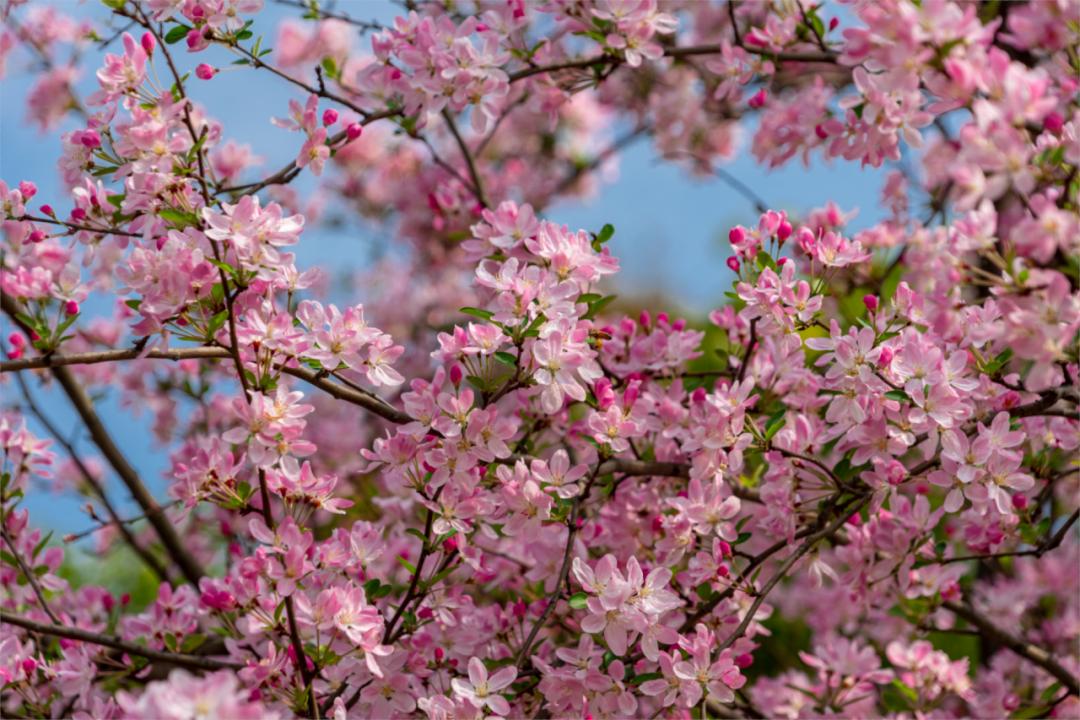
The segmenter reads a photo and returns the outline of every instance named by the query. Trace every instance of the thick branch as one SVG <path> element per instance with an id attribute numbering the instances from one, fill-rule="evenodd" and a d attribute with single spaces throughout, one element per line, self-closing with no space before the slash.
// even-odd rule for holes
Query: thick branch
<path id="1" fill-rule="evenodd" d="M 0 621 L 34 632 L 98 645 L 145 658 L 152 661 L 167 663 L 197 670 L 211 671 L 225 669 L 237 670 L 243 668 L 244 664 L 194 655 L 153 650 L 115 637 L 100 634 L 78 628 L 38 622 L 0 610 Z"/>
<path id="2" fill-rule="evenodd" d="M 139 358 L 176 360 L 191 359 L 229 359 L 232 355 L 226 347 L 196 347 L 168 350 L 153 350 L 146 352 L 136 348 L 56 355 L 45 355 L 0 362 L 0 372 L 7 372 L 40 368 L 59 369 L 69 365 L 93 364 L 129 360 Z M 407 414 L 395 408 L 386 401 L 370 393 L 333 382 L 324 374 L 304 367 L 278 366 L 281 371 L 316 386 L 334 397 L 360 406 L 396 424 L 402 424 L 412 421 Z"/>
<path id="3" fill-rule="evenodd" d="M 190 583 L 197 586 L 200 578 L 205 574 L 200 565 L 183 544 L 171 522 L 142 482 L 137 473 L 116 445 L 95 411 L 92 402 L 81 385 L 67 367 L 54 367 L 50 370 L 72 403 L 97 447 L 127 488 L 154 528 L 170 556 Z M 17 318 L 18 307 L 14 299 L 4 294 L 2 298 L 2 309 L 29 335 L 33 332 Z"/>
<path id="4" fill-rule="evenodd" d="M 943 606 L 965 621 L 979 629 L 981 633 L 1001 645 L 1005 646 L 1018 655 L 1041 667 L 1057 679 L 1074 695 L 1080 694 L 1080 682 L 1047 651 L 1020 638 L 995 625 L 988 619 L 969 606 L 947 600 Z"/>

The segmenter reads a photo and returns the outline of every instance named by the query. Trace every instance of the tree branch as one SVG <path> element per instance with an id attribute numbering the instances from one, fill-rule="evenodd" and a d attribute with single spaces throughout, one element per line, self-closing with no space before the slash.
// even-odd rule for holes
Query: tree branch
<path id="1" fill-rule="evenodd" d="M 211 671 L 225 669 L 237 670 L 243 668 L 244 664 L 194 655 L 153 650 L 115 637 L 96 633 L 78 628 L 38 622 L 0 610 L 0 621 L 34 632 L 98 645 L 145 658 L 152 661 L 167 663 L 197 670 Z"/>
<path id="2" fill-rule="evenodd" d="M 1074 695 L 1080 694 L 1080 682 L 1048 652 L 1044 649 L 1030 643 L 1000 628 L 970 606 L 947 600 L 942 605 L 960 618 L 979 629 L 981 633 L 1020 656 L 1041 667 L 1056 678 Z"/>

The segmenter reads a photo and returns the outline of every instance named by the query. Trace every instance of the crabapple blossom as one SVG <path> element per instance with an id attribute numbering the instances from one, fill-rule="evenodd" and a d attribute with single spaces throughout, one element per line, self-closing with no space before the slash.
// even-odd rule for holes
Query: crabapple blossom
<path id="1" fill-rule="evenodd" d="M 362 4 L 283 3 L 276 16 L 258 0 L 108 0 L 100 9 L 8 2 L 0 35 L 0 74 L 26 73 L 25 122 L 57 160 L 56 184 L 33 168 L 6 167 L 0 186 L 0 285 L 4 325 L 0 417 L 0 711 L 14 717 L 185 718 L 777 717 L 802 718 L 1076 717 L 1080 711 L 1078 486 L 1080 334 L 1080 117 L 1075 0 L 999 3 L 926 0 L 763 2 L 627 0 L 408 3 L 391 22 L 367 20 Z M 599 196 L 635 140 L 697 181 L 720 179 L 755 210 L 734 209 L 714 283 L 724 305 L 679 315 L 624 282 L 625 228 L 617 216 L 585 228 L 564 224 L 571 205 Z M 821 207 L 806 206 L 818 174 L 800 176 L 796 205 L 770 209 L 771 193 L 723 168 L 743 151 L 763 168 L 865 166 L 877 207 L 853 208 L 836 182 Z M 50 491 L 74 496 L 85 520 L 55 537 Z M 355 222 L 380 240 L 361 269 L 345 242 Z M 331 272 L 310 264 L 310 246 L 335 234 Z M 275 113 L 279 148 L 259 142 L 260 107 Z M 161 457 L 155 466 L 125 454 L 143 444 Z M 117 434 L 116 414 L 138 417 Z"/>

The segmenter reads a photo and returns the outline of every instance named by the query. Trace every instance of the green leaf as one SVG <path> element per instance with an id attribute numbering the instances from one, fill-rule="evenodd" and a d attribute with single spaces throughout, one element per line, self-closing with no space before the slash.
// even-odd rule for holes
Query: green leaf
<path id="1" fill-rule="evenodd" d="M 579 592 L 570 597 L 569 604 L 571 608 L 580 610 L 586 607 L 588 598 L 587 594 L 583 592 Z"/>
<path id="2" fill-rule="evenodd" d="M 614 226 L 609 223 L 603 226 L 600 231 L 596 234 L 594 239 L 591 244 L 595 251 L 600 252 L 602 245 L 608 242 L 613 237 L 615 230 Z"/>
<path id="3" fill-rule="evenodd" d="M 192 28 L 183 24 L 178 24 L 169 30 L 164 37 L 164 41 L 168 44 L 174 44 L 185 38 L 192 29 Z"/>
<path id="4" fill-rule="evenodd" d="M 586 320 L 595 318 L 600 312 L 615 300 L 617 296 L 613 295 L 604 297 L 599 300 L 590 303 L 588 312 L 581 318 Z"/>
<path id="5" fill-rule="evenodd" d="M 743 543 L 750 539 L 752 533 L 746 532 L 740 532 L 732 545 L 738 545 Z"/>
<path id="6" fill-rule="evenodd" d="M 327 56 L 322 61 L 321 65 L 327 76 L 333 79 L 338 79 L 339 71 L 335 60 L 333 57 Z"/>
<path id="7" fill-rule="evenodd" d="M 905 684 L 898 679 L 892 679 L 892 686 L 900 692 L 906 699 L 910 701 L 913 705 L 918 702 L 918 695 L 916 691 Z"/>
<path id="8" fill-rule="evenodd" d="M 206 640 L 206 636 L 198 633 L 195 633 L 184 638 L 180 647 L 181 652 L 186 653 L 191 653 L 201 646 Z"/>
<path id="9" fill-rule="evenodd" d="M 651 672 L 637 675 L 629 679 L 628 684 L 635 686 L 654 679 L 660 679 L 664 676 L 659 672 Z"/>
<path id="10" fill-rule="evenodd" d="M 459 309 L 459 311 L 464 314 L 479 318 L 485 320 L 489 320 L 494 316 L 493 312 L 473 307 L 466 306 Z"/>
<path id="11" fill-rule="evenodd" d="M 539 329 L 544 322 L 546 322 L 546 316 L 541 312 L 530 324 L 525 330 L 522 337 L 535 337 L 539 335 Z"/>
<path id="12" fill-rule="evenodd" d="M 414 565 L 406 560 L 403 556 L 397 555 L 396 560 L 411 574 L 416 574 L 416 569 Z"/>
<path id="13" fill-rule="evenodd" d="M 886 398 L 897 401 L 910 403 L 913 401 L 908 394 L 901 390 L 891 390 L 883 394 Z"/>
<path id="14" fill-rule="evenodd" d="M 709 582 L 704 582 L 695 587 L 695 592 L 702 601 L 707 602 L 709 601 L 714 593 Z"/>
<path id="15" fill-rule="evenodd" d="M 228 309 L 225 309 L 214 315 L 210 320 L 207 327 L 207 335 L 211 338 L 216 335 L 217 331 L 223 327 L 228 317 Z"/>
<path id="16" fill-rule="evenodd" d="M 766 441 L 770 440 L 783 428 L 786 423 L 786 409 L 782 409 L 771 417 L 766 424 L 764 436 Z"/>
<path id="17" fill-rule="evenodd" d="M 179 229 L 189 226 L 198 225 L 199 221 L 197 216 L 193 213 L 179 210 L 172 208 L 163 208 L 157 213 L 160 218 L 174 225 Z"/>
<path id="18" fill-rule="evenodd" d="M 499 351 L 493 354 L 496 360 L 511 367 L 517 367 L 517 358 L 509 352 Z"/>

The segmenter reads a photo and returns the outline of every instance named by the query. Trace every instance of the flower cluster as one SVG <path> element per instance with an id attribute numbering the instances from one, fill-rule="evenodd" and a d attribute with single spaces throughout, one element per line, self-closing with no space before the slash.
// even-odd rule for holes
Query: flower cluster
<path id="1" fill-rule="evenodd" d="M 0 285 L 5 326 L 0 425 L 0 708 L 17 717 L 379 717 L 1074 717 L 1080 710 L 1078 487 L 1080 168 L 1075 2 L 1053 0 L 1025 4 L 856 0 L 841 14 L 827 4 L 621 0 L 419 4 L 386 26 L 310 2 L 265 45 L 261 0 L 108 0 L 109 14 L 92 24 L 47 7 L 5 7 L 0 72 L 30 68 L 29 119 L 59 137 L 59 192 L 17 176 L 0 180 Z M 767 167 L 826 161 L 889 166 L 875 219 L 857 226 L 840 206 L 759 210 L 728 231 L 729 302 L 702 317 L 679 317 L 620 289 L 615 225 L 581 229 L 558 223 L 559 201 L 596 194 L 625 144 L 646 135 L 660 157 L 701 177 L 735 155 L 745 132 L 751 156 Z M 258 176 L 256 151 L 200 103 L 200 90 L 227 70 L 276 80 L 291 93 L 279 127 L 300 134 L 285 166 Z M 356 213 L 395 245 L 360 276 L 328 275 L 301 262 L 309 228 Z M 40 496 L 52 490 L 78 495 L 90 528 L 53 539 Z M 165 457 L 162 483 L 150 480 L 124 450 L 151 436 Z M 143 415 L 147 438 L 110 434 L 115 407 Z M 52 395 L 68 399 L 84 433 L 51 421 Z"/>

